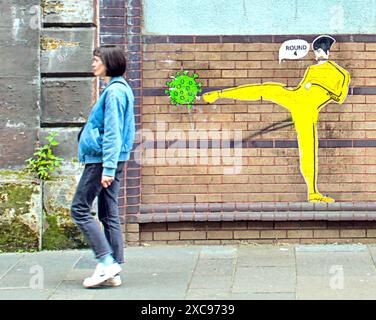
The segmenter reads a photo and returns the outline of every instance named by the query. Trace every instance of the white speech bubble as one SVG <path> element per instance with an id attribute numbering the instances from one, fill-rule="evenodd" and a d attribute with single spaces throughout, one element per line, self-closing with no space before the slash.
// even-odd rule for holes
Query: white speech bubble
<path id="1" fill-rule="evenodd" d="M 279 62 L 280 64 L 283 59 L 295 60 L 300 59 L 304 57 L 308 54 L 310 47 L 308 42 L 304 40 L 300 39 L 295 39 L 293 40 L 289 40 L 284 42 L 281 46 L 279 52 Z"/>

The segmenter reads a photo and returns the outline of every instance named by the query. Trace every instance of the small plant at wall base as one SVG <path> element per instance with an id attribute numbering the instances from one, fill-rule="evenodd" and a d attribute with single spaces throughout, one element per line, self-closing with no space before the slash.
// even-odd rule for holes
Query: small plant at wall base
<path id="1" fill-rule="evenodd" d="M 26 170 L 28 172 L 36 175 L 38 179 L 45 180 L 49 180 L 52 172 L 56 172 L 57 169 L 61 167 L 61 162 L 65 159 L 55 156 L 53 153 L 53 147 L 59 145 L 59 142 L 54 139 L 58 134 L 53 132 L 46 138 L 49 143 L 42 146 L 37 147 L 33 155 L 35 156 L 24 161 L 28 163 Z"/>

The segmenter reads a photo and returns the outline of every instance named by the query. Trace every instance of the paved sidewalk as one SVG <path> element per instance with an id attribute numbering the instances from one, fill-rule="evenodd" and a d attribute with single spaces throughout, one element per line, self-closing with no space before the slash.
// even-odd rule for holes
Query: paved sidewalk
<path id="1" fill-rule="evenodd" d="M 227 300 L 280 299 L 284 300 L 309 299 L 376 299 L 376 245 L 352 245 L 251 245 L 197 246 L 164 246 L 130 247 L 125 250 L 126 260 L 122 273 L 123 286 L 115 288 L 83 289 L 82 280 L 93 272 L 96 263 L 90 250 L 47 251 L 35 253 L 0 253 L 0 300 L 22 299 L 53 300 L 69 300 L 73 299 L 86 300 L 98 299 L 125 300 L 197 300 L 214 299 Z"/>

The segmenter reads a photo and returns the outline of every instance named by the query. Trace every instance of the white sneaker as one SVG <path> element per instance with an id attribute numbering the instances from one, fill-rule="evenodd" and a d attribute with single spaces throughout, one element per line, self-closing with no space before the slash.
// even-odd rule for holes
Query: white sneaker
<path id="1" fill-rule="evenodd" d="M 123 283 L 122 282 L 120 275 L 118 274 L 119 275 L 115 275 L 114 277 L 107 280 L 101 284 L 102 286 L 115 287 L 119 286 Z"/>
<path id="2" fill-rule="evenodd" d="M 105 281 L 114 277 L 119 273 L 120 273 L 121 269 L 120 265 L 118 263 L 114 263 L 108 266 L 103 265 L 102 263 L 98 263 L 94 272 L 92 276 L 87 278 L 83 280 L 83 286 L 86 288 L 91 288 L 99 285 L 105 282 Z"/>

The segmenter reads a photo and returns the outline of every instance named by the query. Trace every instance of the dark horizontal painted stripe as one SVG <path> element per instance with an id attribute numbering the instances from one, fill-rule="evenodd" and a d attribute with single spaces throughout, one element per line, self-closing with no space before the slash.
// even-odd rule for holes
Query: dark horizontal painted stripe
<path id="1" fill-rule="evenodd" d="M 353 146 L 356 147 L 376 147 L 376 140 L 354 140 L 353 142 Z"/>
<path id="2" fill-rule="evenodd" d="M 163 204 L 149 205 L 141 205 L 139 213 L 131 213 L 127 211 L 126 218 L 128 223 L 148 223 L 198 221 L 288 221 L 326 220 L 327 221 L 376 221 L 376 216 L 375 205 L 371 203 L 334 203 L 330 204 L 320 203 L 315 204 L 306 202 L 302 203 L 260 203 L 246 204 L 248 203 L 236 204 L 227 203 L 221 204 L 195 204 L 167 205 Z M 205 206 L 206 208 L 200 212 L 198 206 Z M 160 211 L 149 210 L 152 206 Z M 222 210 L 218 209 L 222 206 Z"/>
<path id="3" fill-rule="evenodd" d="M 339 212 L 344 211 L 376 212 L 376 203 L 372 202 L 345 202 L 323 203 L 295 202 L 259 202 L 257 203 L 186 203 L 152 204 L 145 204 L 140 206 L 140 213 L 161 213 L 196 212 L 279 212 L 295 212 L 318 211 L 330 212 L 335 211 Z"/>
<path id="4" fill-rule="evenodd" d="M 351 95 L 376 95 L 376 87 L 350 87 L 349 90 L 348 94 Z M 166 95 L 165 90 L 169 88 L 165 88 L 143 88 L 142 91 L 142 95 L 145 96 L 162 96 Z M 228 86 L 226 87 L 217 87 L 203 88 L 202 91 L 201 95 L 205 93 L 210 91 L 223 90 L 231 87 Z"/>
<path id="5" fill-rule="evenodd" d="M 355 87 L 353 88 L 352 89 L 352 95 L 376 95 L 376 87 Z"/>
<path id="6" fill-rule="evenodd" d="M 275 148 L 298 148 L 298 142 L 296 139 L 295 141 L 289 140 L 275 140 L 274 143 Z"/>
<path id="7" fill-rule="evenodd" d="M 142 35 L 142 42 L 146 44 L 161 43 L 281 43 L 287 40 L 294 39 L 302 39 L 311 43 L 317 36 L 317 34 L 313 35 Z M 372 34 L 368 35 L 364 34 L 355 34 L 351 35 L 333 35 L 337 42 L 359 42 L 372 43 L 376 42 L 376 35 Z"/>
<path id="8" fill-rule="evenodd" d="M 219 148 L 223 149 L 246 148 L 298 148 L 298 144 L 297 140 L 253 140 L 249 141 L 219 140 L 203 140 L 195 140 L 187 141 L 189 140 L 171 141 L 147 141 L 142 143 L 142 148 L 145 149 L 212 149 Z M 376 139 L 361 140 L 323 139 L 319 139 L 319 148 L 352 148 L 366 147 L 364 148 L 376 147 Z M 139 146 L 139 143 L 135 143 L 135 148 Z"/>

